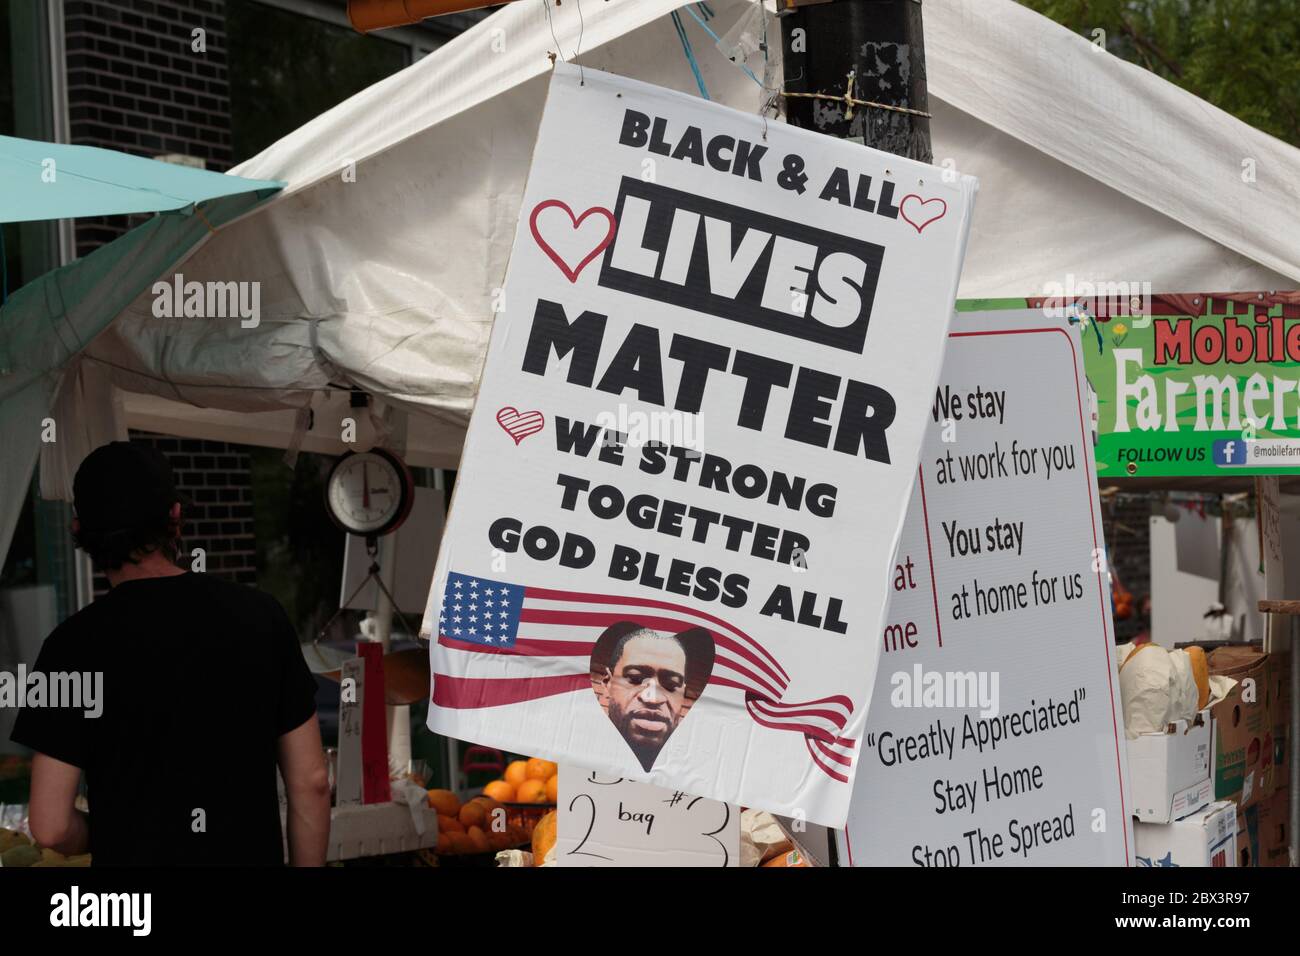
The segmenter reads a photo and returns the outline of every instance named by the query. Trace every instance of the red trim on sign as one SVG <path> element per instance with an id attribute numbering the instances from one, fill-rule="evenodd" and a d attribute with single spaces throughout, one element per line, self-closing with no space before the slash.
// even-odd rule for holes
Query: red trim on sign
<path id="1" fill-rule="evenodd" d="M 940 616 L 937 593 L 937 581 L 935 576 L 928 513 L 923 474 L 923 469 L 918 466 L 918 479 L 920 487 L 923 510 L 923 516 L 932 587 L 938 645 L 942 647 L 942 640 Z"/>
<path id="2" fill-rule="evenodd" d="M 361 640 L 357 645 L 357 655 L 362 661 L 364 692 L 361 708 L 362 788 L 362 804 L 388 803 L 392 798 L 388 766 L 388 744 L 385 709 L 385 681 L 382 645 Z"/>

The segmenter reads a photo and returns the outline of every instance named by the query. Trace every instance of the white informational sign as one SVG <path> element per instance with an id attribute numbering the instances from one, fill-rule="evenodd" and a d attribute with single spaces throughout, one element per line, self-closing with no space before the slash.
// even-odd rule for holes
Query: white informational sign
<path id="1" fill-rule="evenodd" d="M 1201 511 L 1184 508 L 1178 520 L 1174 525 L 1177 571 L 1213 581 L 1217 585 L 1222 570 L 1221 563 L 1220 527 L 1217 519 Z"/>
<path id="2" fill-rule="evenodd" d="M 651 785 L 564 766 L 560 774 L 556 855 L 557 865 L 566 867 L 651 866 L 738 867 L 739 863 L 740 810 L 735 806 Z"/>
<path id="3" fill-rule="evenodd" d="M 1114 652 L 1114 635 L 1091 438 L 1087 423 L 1088 393 L 1077 330 L 1036 310 L 960 313 L 954 325 L 927 432 L 917 483 L 891 581 L 891 599 L 850 815 L 840 840 L 841 861 L 855 865 L 1125 865 L 1133 855 L 1126 791 L 1127 760 Z"/>
<path id="4" fill-rule="evenodd" d="M 976 182 L 930 167 L 637 82 L 560 64 L 555 68 L 488 353 L 423 625 L 433 641 L 430 728 L 446 735 L 738 804 L 842 826 L 873 678 L 892 555 L 906 509 L 955 294 Z"/>
<path id="5" fill-rule="evenodd" d="M 358 657 L 345 660 L 341 667 L 338 741 L 339 740 L 336 774 L 336 802 L 338 806 L 362 804 L 362 709 L 365 691 L 364 672 L 364 662 Z"/>

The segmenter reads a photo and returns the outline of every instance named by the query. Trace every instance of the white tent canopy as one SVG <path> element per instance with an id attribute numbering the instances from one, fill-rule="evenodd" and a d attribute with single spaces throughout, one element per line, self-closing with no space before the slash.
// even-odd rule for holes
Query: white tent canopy
<path id="1" fill-rule="evenodd" d="M 540 2 L 513 3 L 428 57 L 327 112 L 233 171 L 241 176 L 288 181 L 281 195 L 207 238 L 178 269 L 186 280 L 260 282 L 261 324 L 247 330 L 236 320 L 155 317 L 147 290 L 116 318 L 65 373 L 59 403 L 62 416 L 93 402 L 101 413 L 99 426 L 81 428 L 81 440 L 42 448 L 44 493 L 67 492 L 74 468 L 89 447 L 128 427 L 284 447 L 341 453 L 338 418 L 351 412 L 343 387 L 358 386 L 381 401 L 368 417 L 383 432 L 382 407 L 406 409 L 406 453 L 412 464 L 454 467 L 476 388 L 545 95 L 551 50 L 582 64 L 688 92 L 699 92 L 669 16 L 681 0 L 610 0 L 545 8 Z M 1050 283 L 1089 280 L 1150 282 L 1154 291 L 1285 289 L 1300 283 L 1300 153 L 1010 0 L 927 0 L 924 21 L 935 161 L 978 176 L 981 184 L 961 287 L 962 297 L 992 298 L 1041 295 Z M 735 108 L 757 113 L 772 95 L 725 58 L 691 16 L 682 15 L 710 96 Z M 711 0 L 719 35 L 752 9 L 751 0 Z M 779 53 L 778 24 L 769 17 L 769 37 Z M 1242 177 L 1247 159 L 1256 177 Z"/>

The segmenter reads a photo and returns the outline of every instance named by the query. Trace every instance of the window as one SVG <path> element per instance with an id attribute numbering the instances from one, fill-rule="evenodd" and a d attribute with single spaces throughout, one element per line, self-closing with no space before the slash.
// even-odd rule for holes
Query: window
<path id="1" fill-rule="evenodd" d="M 351 27 L 302 14 L 312 4 L 271 4 L 248 0 L 227 0 L 227 25 L 233 150 L 236 162 L 244 161 L 302 125 L 356 93 L 406 67 L 411 61 L 410 45 L 352 31 Z"/>
<path id="2" fill-rule="evenodd" d="M 0 134 L 38 140 L 52 141 L 54 127 L 48 5 L 27 0 L 0 0 Z M 46 587 L 53 590 L 52 602 L 59 619 L 75 609 L 75 574 L 68 531 L 70 511 L 65 503 L 39 500 L 32 481 L 7 554 L 0 555 L 0 589 Z M 56 224 L 50 221 L 0 224 L 0 299 L 58 265 Z"/>
<path id="3" fill-rule="evenodd" d="M 51 109 L 49 46 L 44 4 L 33 3 L 28 0 L 0 0 L 0 134 L 31 139 L 52 140 L 53 119 Z M 51 223 L 9 223 L 2 226 L 3 273 L 0 277 L 0 300 L 24 283 L 57 266 L 55 229 Z"/>

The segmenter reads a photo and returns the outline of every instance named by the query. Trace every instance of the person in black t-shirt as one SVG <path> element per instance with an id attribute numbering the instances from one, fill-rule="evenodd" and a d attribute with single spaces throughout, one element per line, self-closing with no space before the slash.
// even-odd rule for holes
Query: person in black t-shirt
<path id="1" fill-rule="evenodd" d="M 94 865 L 165 864 L 284 864 L 284 855 L 276 770 L 283 776 L 287 798 L 289 861 L 294 865 L 323 865 L 330 823 L 329 786 L 314 703 L 315 686 L 286 613 L 270 595 L 175 566 L 182 508 L 166 459 L 148 446 L 115 441 L 94 451 L 81 465 L 74 482 L 74 538 L 108 577 L 112 590 L 62 623 L 47 637 L 34 667 L 52 688 L 59 674 L 96 675 L 82 686 L 100 688 L 93 706 L 26 706 L 19 715 L 11 738 L 34 750 L 29 823 L 36 843 L 69 855 L 91 852 Z M 82 771 L 86 774 L 89 815 L 76 810 L 74 803 Z"/>

